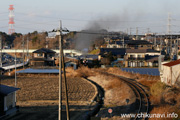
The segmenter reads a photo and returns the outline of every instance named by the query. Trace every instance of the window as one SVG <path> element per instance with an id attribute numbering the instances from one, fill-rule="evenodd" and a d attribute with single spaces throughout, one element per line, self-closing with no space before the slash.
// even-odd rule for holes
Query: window
<path id="1" fill-rule="evenodd" d="M 44 55 L 42 53 L 38 53 L 37 56 L 40 57 Z"/>

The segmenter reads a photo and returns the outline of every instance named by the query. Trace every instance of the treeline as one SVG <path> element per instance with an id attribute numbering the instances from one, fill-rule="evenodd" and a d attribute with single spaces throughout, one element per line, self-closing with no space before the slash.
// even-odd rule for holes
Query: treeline
<path id="1" fill-rule="evenodd" d="M 9 47 L 13 47 L 13 42 L 16 38 L 21 36 L 23 34 L 19 33 L 14 33 L 11 35 L 9 35 L 4 32 L 0 32 L 0 34 L 2 38 L 2 43 L 3 47 L 8 46 Z"/>

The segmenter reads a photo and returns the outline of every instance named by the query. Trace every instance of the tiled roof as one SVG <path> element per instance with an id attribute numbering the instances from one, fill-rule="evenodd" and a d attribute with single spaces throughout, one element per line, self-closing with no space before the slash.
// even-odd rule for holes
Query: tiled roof
<path id="1" fill-rule="evenodd" d="M 153 44 L 145 40 L 132 40 L 127 43 L 129 45 L 151 45 Z"/>
<path id="2" fill-rule="evenodd" d="M 127 48 L 126 53 L 159 53 L 159 52 L 152 49 L 128 49 Z"/>
<path id="3" fill-rule="evenodd" d="M 158 61 L 158 57 L 160 56 L 157 55 L 155 56 L 146 56 L 145 59 L 147 62 L 151 62 Z"/>
<path id="4" fill-rule="evenodd" d="M 125 55 L 126 51 L 126 48 L 101 48 L 100 51 L 100 55 L 102 55 L 107 52 L 108 54 L 110 52 L 114 55 Z"/>
<path id="5" fill-rule="evenodd" d="M 34 53 L 57 53 L 54 51 L 46 48 L 42 48 L 40 49 L 39 49 L 33 52 Z"/>
<path id="6" fill-rule="evenodd" d="M 168 63 L 162 64 L 165 66 L 171 67 L 172 66 L 180 64 L 180 59 L 179 59 L 175 61 L 172 61 Z"/>

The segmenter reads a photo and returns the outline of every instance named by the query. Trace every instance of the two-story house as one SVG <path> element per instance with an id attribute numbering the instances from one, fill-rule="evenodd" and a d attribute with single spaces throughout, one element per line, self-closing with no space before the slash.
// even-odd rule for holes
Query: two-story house
<path id="1" fill-rule="evenodd" d="M 158 58 L 160 54 L 160 52 L 158 51 L 156 51 L 152 49 L 126 49 L 126 55 L 124 57 L 125 63 L 125 67 L 153 67 L 158 66 Z"/>
<path id="2" fill-rule="evenodd" d="M 54 66 L 55 64 L 55 54 L 56 52 L 52 50 L 46 48 L 43 48 L 39 49 L 33 52 L 31 61 L 30 62 L 32 66 Z"/>
<path id="3" fill-rule="evenodd" d="M 153 48 L 153 44 L 145 40 L 131 40 L 127 42 L 125 47 L 127 48 L 134 49 L 152 49 Z"/>

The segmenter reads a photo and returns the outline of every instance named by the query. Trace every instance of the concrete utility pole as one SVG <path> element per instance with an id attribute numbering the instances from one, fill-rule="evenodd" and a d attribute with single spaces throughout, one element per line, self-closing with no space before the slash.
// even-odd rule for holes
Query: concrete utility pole
<path id="1" fill-rule="evenodd" d="M 22 45 L 23 49 L 23 71 L 24 69 L 24 56 L 25 58 L 24 53 L 24 34 L 23 36 L 23 41 Z"/>
<path id="2" fill-rule="evenodd" d="M 66 76 L 65 66 L 64 59 L 63 49 L 62 44 L 63 44 L 62 41 L 62 35 L 61 37 L 62 33 L 62 24 L 60 20 L 59 38 L 59 120 L 61 120 L 62 116 L 61 114 L 62 106 L 61 107 L 62 103 L 62 76 L 61 72 L 63 67 L 64 81 L 65 94 L 66 106 L 66 110 L 67 120 L 70 120 L 69 113 L 68 97 L 67 87 Z"/>
<path id="3" fill-rule="evenodd" d="M 136 27 L 136 40 L 138 40 L 138 27 Z"/>
<path id="4" fill-rule="evenodd" d="M 2 67 L 2 36 L 0 34 L 0 67 Z"/>
<path id="5" fill-rule="evenodd" d="M 28 61 L 29 57 L 29 37 L 27 37 L 27 58 L 26 58 Z"/>
<path id="6" fill-rule="evenodd" d="M 132 33 L 131 32 L 132 32 L 132 28 L 130 27 L 130 37 Z"/>
<path id="7" fill-rule="evenodd" d="M 61 120 L 61 113 L 62 105 L 61 107 L 62 100 L 61 96 L 62 90 L 62 73 L 61 75 L 62 67 L 62 51 L 61 53 L 62 49 L 62 43 L 61 36 L 62 32 L 61 21 L 60 21 L 59 36 L 59 120 Z"/>
<path id="8" fill-rule="evenodd" d="M 16 60 L 17 62 L 16 57 L 16 48 L 15 51 L 15 87 L 17 86 L 17 82 L 16 69 Z M 16 96 L 16 91 L 15 94 L 15 103 L 17 101 Z"/>

